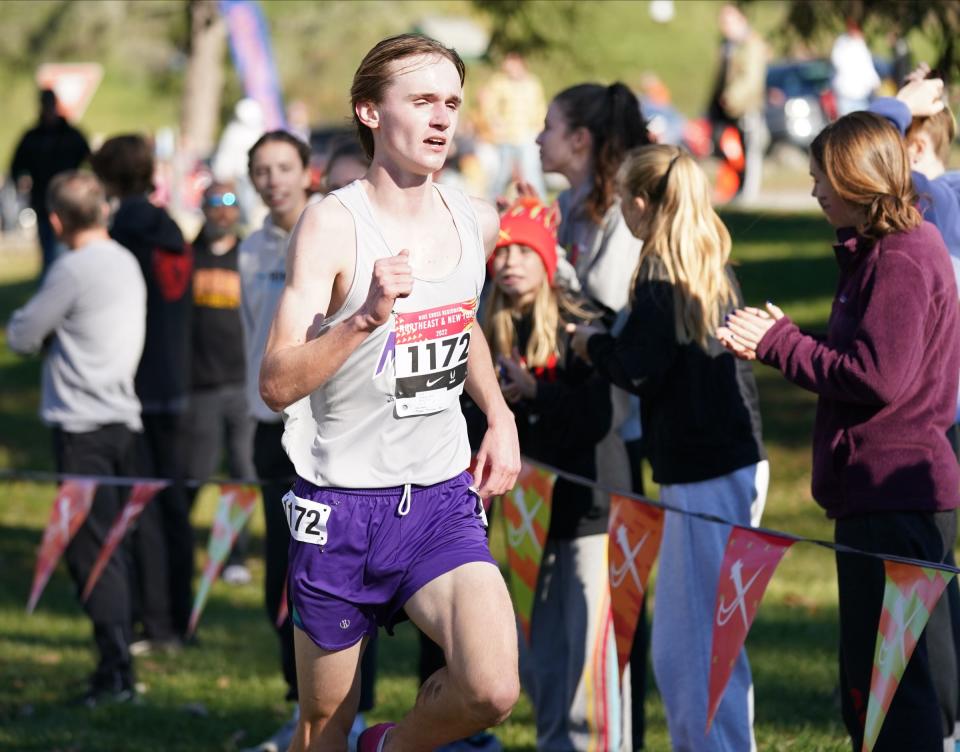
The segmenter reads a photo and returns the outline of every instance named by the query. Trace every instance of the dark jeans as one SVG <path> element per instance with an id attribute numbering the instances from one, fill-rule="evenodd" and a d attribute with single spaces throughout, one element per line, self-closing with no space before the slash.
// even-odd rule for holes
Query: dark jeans
<path id="1" fill-rule="evenodd" d="M 253 463 L 253 442 L 255 421 L 249 416 L 243 383 L 196 391 L 191 394 L 189 412 L 185 415 L 184 467 L 186 478 L 203 482 L 210 480 L 220 470 L 224 449 L 228 476 L 235 479 L 253 479 L 256 475 Z M 231 552 L 227 564 L 241 564 L 245 561 L 249 536 L 244 526 Z M 188 503 L 192 509 L 199 487 L 186 488 Z"/>
<path id="2" fill-rule="evenodd" d="M 373 709 L 375 705 L 375 686 L 377 671 L 378 644 L 379 638 L 376 633 L 368 642 L 362 657 L 360 667 L 360 676 L 361 680 L 358 712 L 365 713 Z"/>
<path id="3" fill-rule="evenodd" d="M 281 501 L 282 497 L 291 487 L 295 471 L 281 444 L 283 423 L 256 422 L 253 458 L 257 475 L 261 480 L 265 526 L 265 604 L 268 617 L 279 637 L 282 671 L 288 686 L 287 699 L 295 700 L 297 696 L 296 665 L 294 650 L 292 619 L 287 618 L 280 627 L 276 627 L 276 620 L 287 577 L 290 539 L 289 530 Z"/>
<path id="4" fill-rule="evenodd" d="M 189 517 L 189 502 L 183 483 L 183 416 L 175 413 L 147 413 L 142 416 L 144 431 L 139 458 L 140 472 L 146 476 L 172 479 L 173 483 L 157 495 L 142 515 L 133 538 L 136 578 L 139 587 L 134 612 L 143 625 L 144 636 L 151 639 L 166 639 L 185 635 L 192 606 L 192 584 L 194 573 L 194 536 Z"/>
<path id="5" fill-rule="evenodd" d="M 92 679 L 93 688 L 116 691 L 133 687 L 133 667 L 128 648 L 131 637 L 131 603 L 128 552 L 126 544 L 121 544 L 114 552 L 84 607 L 93 624 L 94 640 L 99 654 L 98 663 Z M 56 464 L 58 472 L 119 476 L 130 475 L 134 466 L 135 434 L 124 425 L 110 424 L 89 432 L 73 433 L 54 428 L 53 441 Z M 102 484 L 96 491 L 90 513 L 66 549 L 65 558 L 69 572 L 79 594 L 82 590 L 105 541 L 109 530 L 126 501 L 128 489 Z"/>
<path id="6" fill-rule="evenodd" d="M 952 735 L 957 703 L 957 669 L 948 596 L 938 602 L 907 666 L 893 699 L 874 748 L 875 752 L 909 749 L 914 752 L 942 752 L 944 737 Z M 885 581 L 883 561 L 866 556 L 838 553 L 836 559 L 839 592 L 840 640 L 839 660 L 842 714 L 856 752 L 861 748 L 874 656 L 875 641 L 881 614 Z M 871 552 L 891 554 L 943 563 L 956 538 L 956 513 L 951 511 L 936 513 L 878 513 L 837 520 L 835 526 L 835 542 Z"/>
<path id="7" fill-rule="evenodd" d="M 958 680 L 960 677 L 960 584 L 957 577 L 953 577 L 948 584 L 945 597 L 947 597 L 950 609 L 954 639 L 954 648 L 957 659 Z M 947 430 L 947 436 L 956 455 L 960 461 L 960 426 L 954 424 Z M 947 564 L 956 567 L 957 563 L 951 546 L 946 559 Z M 958 689 L 958 697 L 957 720 L 960 720 L 960 689 Z"/>

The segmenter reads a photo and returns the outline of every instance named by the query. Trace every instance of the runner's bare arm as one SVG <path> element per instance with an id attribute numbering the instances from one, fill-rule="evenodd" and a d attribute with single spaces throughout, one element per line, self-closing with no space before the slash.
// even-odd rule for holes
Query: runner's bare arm
<path id="1" fill-rule="evenodd" d="M 366 301 L 355 314 L 318 336 L 320 326 L 329 311 L 336 287 L 345 292 L 351 285 L 356 251 L 353 218 L 336 198 L 329 198 L 305 210 L 294 232 L 288 253 L 286 285 L 281 295 L 266 345 L 260 373 L 260 391 L 265 402 L 272 410 L 281 410 L 322 386 L 336 373 L 349 356 L 375 328 L 388 320 L 395 298 L 408 295 L 412 287 L 412 275 L 405 251 L 397 256 L 376 261 Z"/>
<path id="2" fill-rule="evenodd" d="M 500 228 L 500 220 L 499 215 L 494 207 L 486 201 L 475 197 L 471 197 L 470 201 L 477 214 L 483 239 L 485 256 L 488 260 L 495 248 Z"/>
<path id="3" fill-rule="evenodd" d="M 513 488 L 520 469 L 519 446 L 514 415 L 504 400 L 497 379 L 489 346 L 479 326 L 475 326 L 472 333 L 467 368 L 466 390 L 487 418 L 488 428 L 478 452 L 475 470 L 475 482 L 481 496 L 486 497 L 505 493 Z M 499 228 L 499 217 L 493 207 L 475 198 L 473 202 L 480 220 L 485 246 L 485 254 L 488 258 L 495 246 Z"/>

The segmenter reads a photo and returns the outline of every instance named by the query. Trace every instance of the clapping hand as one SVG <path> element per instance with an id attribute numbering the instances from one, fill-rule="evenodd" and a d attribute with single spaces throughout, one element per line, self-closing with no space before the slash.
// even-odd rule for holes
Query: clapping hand
<path id="1" fill-rule="evenodd" d="M 735 311 L 727 316 L 725 325 L 717 329 L 717 338 L 728 350 L 741 359 L 750 361 L 756 359 L 756 350 L 767 331 L 784 315 L 781 309 L 767 301 L 764 311 L 753 307 L 746 307 Z"/>

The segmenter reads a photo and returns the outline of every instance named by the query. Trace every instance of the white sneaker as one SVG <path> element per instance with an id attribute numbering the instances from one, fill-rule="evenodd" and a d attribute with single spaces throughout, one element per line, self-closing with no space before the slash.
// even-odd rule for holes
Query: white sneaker
<path id="1" fill-rule="evenodd" d="M 246 566 L 239 564 L 234 564 L 226 566 L 222 573 L 221 578 L 225 583 L 233 585 L 244 585 L 249 584 L 252 580 L 252 576 L 249 570 Z"/>
<path id="2" fill-rule="evenodd" d="M 146 638 L 139 639 L 129 644 L 128 649 L 131 656 L 136 657 L 159 654 L 177 654 L 183 649 L 184 643 L 180 638 L 173 637 L 158 640 Z"/>

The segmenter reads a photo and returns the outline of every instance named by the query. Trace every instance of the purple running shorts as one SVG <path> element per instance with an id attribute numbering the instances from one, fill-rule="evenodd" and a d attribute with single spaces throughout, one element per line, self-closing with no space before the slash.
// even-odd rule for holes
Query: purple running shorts
<path id="1" fill-rule="evenodd" d="M 484 515 L 477 494 L 469 487 L 473 478 L 465 472 L 447 481 L 430 486 L 365 489 L 321 488 L 299 477 L 284 502 L 290 527 L 289 578 L 293 622 L 322 649 L 332 651 L 348 648 L 383 625 L 391 634 L 393 626 L 406 618 L 402 608 L 409 598 L 430 581 L 464 564 L 481 561 L 496 565 L 486 540 Z"/>

